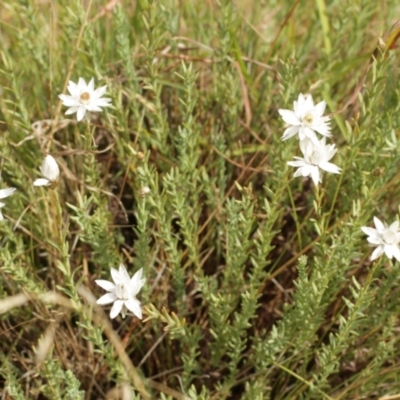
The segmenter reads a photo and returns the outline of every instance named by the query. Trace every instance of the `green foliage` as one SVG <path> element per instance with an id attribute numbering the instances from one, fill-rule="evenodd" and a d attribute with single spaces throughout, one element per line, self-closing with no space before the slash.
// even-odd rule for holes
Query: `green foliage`
<path id="1" fill-rule="evenodd" d="M 160 313 L 154 306 L 155 305 L 149 304 L 151 305 L 145 307 L 144 312 L 149 316 L 143 321 L 145 322 L 152 319 L 157 319 L 161 321 L 165 324 L 164 330 L 168 332 L 172 338 L 176 337 L 178 338 L 185 335 L 185 320 L 180 321 L 175 313 L 168 314 L 168 312 L 164 307 Z"/>
<path id="2" fill-rule="evenodd" d="M 8 360 L 5 354 L 1 350 L 0 355 L 0 359 L 1 365 L 0 374 L 4 380 L 4 386 L 3 384 L 4 391 L 14 399 L 19 400 L 24 400 L 25 398 L 24 394 L 23 389 L 18 381 L 17 376 L 18 376 L 18 372 L 14 366 Z"/>
<path id="3" fill-rule="evenodd" d="M 51 398 L 55 398 L 73 400 L 71 399 L 83 400 L 85 395 L 84 391 L 79 390 L 80 388 L 80 383 L 71 371 L 69 370 L 64 371 L 59 363 L 54 359 L 45 360 L 43 367 L 39 372 L 40 377 L 46 381 L 42 386 L 41 390 L 46 397 Z"/>
<path id="4" fill-rule="evenodd" d="M 0 222 L 0 392 L 4 398 L 83 399 L 113 398 L 125 390 L 132 399 L 335 399 L 382 398 L 400 393 L 398 322 L 400 277 L 398 262 L 384 257 L 370 263 L 371 250 L 360 227 L 371 226 L 374 215 L 389 223 L 399 218 L 400 101 L 397 39 L 399 28 L 390 29 L 399 6 L 396 1 L 212 1 L 71 1 L 43 2 L 6 0 L 0 12 L 0 188 L 17 187 L 15 194 L 2 200 L 5 220 Z M 295 177 L 287 162 L 299 155 L 297 137 L 283 143 L 280 138 L 285 128 L 277 109 L 290 109 L 300 93 L 311 93 L 316 103 L 325 99 L 332 126 L 332 139 L 338 149 L 333 162 L 343 169 L 340 175 L 325 173 L 318 188 L 307 178 Z M 130 314 L 109 321 L 109 304 L 103 314 L 94 303 L 105 292 L 94 283 L 96 279 L 110 279 L 110 268 L 124 263 L 131 277 L 141 267 L 147 282 L 139 294 L 144 316 L 142 322 Z M 95 78 L 96 87 L 105 85 L 113 106 L 93 115 L 90 124 L 65 115 L 58 98 L 70 80 L 74 81 Z M 48 152 L 56 158 L 61 170 L 58 186 L 40 188 L 32 186 L 43 158 Z M 34 360 L 49 323 L 57 325 L 42 363 Z"/>

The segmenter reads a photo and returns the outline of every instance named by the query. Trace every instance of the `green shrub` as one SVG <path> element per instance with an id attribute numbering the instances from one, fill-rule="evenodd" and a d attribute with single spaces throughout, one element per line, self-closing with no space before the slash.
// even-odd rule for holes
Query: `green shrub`
<path id="1" fill-rule="evenodd" d="M 0 12 L 0 189 L 15 187 L 17 192 L 3 200 L 5 220 L 0 222 L 0 385 L 4 398 L 89 399 L 111 398 L 210 399 L 373 399 L 400 393 L 398 318 L 400 310 L 398 261 L 384 257 L 370 261 L 372 251 L 360 227 L 372 227 L 373 216 L 390 223 L 398 219 L 400 114 L 397 40 L 399 26 L 390 30 L 399 7 L 396 1 L 179 1 L 56 1 L 5 0 Z M 307 177 L 293 177 L 295 169 L 286 163 L 301 155 L 296 138 L 280 140 L 286 126 L 277 110 L 290 109 L 300 93 L 312 94 L 315 102 L 326 101 L 332 129 L 327 143 L 335 143 L 338 150 L 331 162 L 342 169 L 341 174 L 325 173 L 319 186 Z M 94 301 L 105 293 L 94 280 L 110 280 L 110 268 L 124 263 L 130 276 L 142 267 L 146 283 L 137 297 L 143 307 L 143 321 L 131 315 L 109 320 L 110 306 L 98 307 Z M 87 82 L 94 76 L 96 87 L 105 85 L 113 106 L 93 115 L 89 123 L 67 115 L 57 95 L 66 92 L 68 80 L 75 82 L 82 76 Z M 59 181 L 48 187 L 34 187 L 44 155 L 51 153 L 60 167 Z"/>

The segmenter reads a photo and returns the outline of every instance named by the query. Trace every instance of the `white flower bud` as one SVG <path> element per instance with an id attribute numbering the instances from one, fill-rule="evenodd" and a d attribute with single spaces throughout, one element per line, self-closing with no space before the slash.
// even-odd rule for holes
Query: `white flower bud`
<path id="1" fill-rule="evenodd" d="M 46 186 L 50 185 L 54 183 L 58 180 L 60 172 L 58 165 L 55 159 L 51 155 L 47 155 L 44 159 L 41 166 L 40 170 L 43 177 L 35 180 L 33 184 L 36 186 Z"/>

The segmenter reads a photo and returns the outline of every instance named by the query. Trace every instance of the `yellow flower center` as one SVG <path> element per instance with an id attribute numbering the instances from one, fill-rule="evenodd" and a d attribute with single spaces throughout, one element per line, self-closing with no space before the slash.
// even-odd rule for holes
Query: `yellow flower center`
<path id="1" fill-rule="evenodd" d="M 313 116 L 312 114 L 308 114 L 303 118 L 302 122 L 307 125 L 309 126 L 312 125 L 313 121 Z"/>
<path id="2" fill-rule="evenodd" d="M 90 100 L 90 93 L 86 92 L 82 92 L 84 93 L 81 93 L 80 98 L 81 103 L 85 105 L 89 104 Z"/>

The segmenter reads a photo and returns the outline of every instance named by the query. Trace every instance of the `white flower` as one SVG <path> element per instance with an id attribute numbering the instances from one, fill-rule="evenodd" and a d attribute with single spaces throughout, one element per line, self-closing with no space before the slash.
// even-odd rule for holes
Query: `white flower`
<path id="1" fill-rule="evenodd" d="M 326 106 L 326 102 L 322 101 L 315 106 L 311 95 L 306 95 L 300 94 L 297 101 L 294 101 L 294 111 L 281 109 L 278 110 L 281 116 L 286 123 L 290 125 L 285 131 L 281 139 L 286 140 L 298 134 L 300 140 L 308 138 L 316 142 L 317 138 L 315 132 L 317 132 L 324 136 L 329 137 L 331 136 L 329 123 L 330 117 L 324 116 L 323 115 Z"/>
<path id="2" fill-rule="evenodd" d="M 288 165 L 298 167 L 298 170 L 295 172 L 294 177 L 303 176 L 311 176 L 312 179 L 315 185 L 322 181 L 322 177 L 320 173 L 320 169 L 333 173 L 340 174 L 341 169 L 328 161 L 334 156 L 337 151 L 334 145 L 325 145 L 325 137 L 319 141 L 315 142 L 308 139 L 300 141 L 300 148 L 303 154 L 304 158 L 298 157 L 293 157 L 297 160 L 288 162 Z"/>
<path id="3" fill-rule="evenodd" d="M 13 194 L 15 192 L 16 188 L 7 188 L 5 189 L 1 189 L 0 192 L 0 199 L 6 198 Z M 4 218 L 2 214 L 1 209 L 2 208 L 5 206 L 5 203 L 0 202 L 0 220 L 4 220 Z"/>
<path id="4" fill-rule="evenodd" d="M 110 293 L 107 293 L 97 300 L 97 304 L 104 305 L 114 303 L 111 309 L 110 316 L 111 320 L 114 318 L 121 312 L 124 319 L 128 309 L 140 319 L 142 319 L 142 315 L 141 304 L 136 296 L 139 292 L 146 281 L 146 279 L 142 279 L 142 269 L 139 269 L 131 279 L 123 264 L 120 264 L 119 271 L 111 267 L 111 275 L 114 283 L 106 280 L 97 280 L 94 282 Z"/>
<path id="5" fill-rule="evenodd" d="M 111 99 L 107 98 L 101 98 L 106 91 L 107 85 L 94 90 L 94 79 L 92 78 L 88 85 L 83 78 L 79 78 L 78 85 L 71 81 L 69 81 L 68 88 L 70 95 L 59 94 L 59 97 L 65 106 L 70 107 L 65 114 L 70 114 L 77 113 L 77 120 L 80 121 L 85 117 L 90 121 L 90 112 L 101 112 L 103 107 L 107 107 L 111 106 Z"/>
<path id="6" fill-rule="evenodd" d="M 35 180 L 33 184 L 36 186 L 46 186 L 55 183 L 58 179 L 60 172 L 59 168 L 55 159 L 51 155 L 47 155 L 43 161 L 40 169 L 41 173 L 44 178 L 40 178 Z"/>
<path id="7" fill-rule="evenodd" d="M 367 239 L 369 243 L 373 246 L 377 246 L 370 257 L 371 261 L 379 258 L 384 252 L 389 259 L 391 259 L 394 257 L 400 262 L 400 250 L 398 246 L 400 242 L 399 222 L 397 221 L 393 222 L 389 227 L 387 224 L 383 223 L 376 217 L 374 217 L 374 222 L 376 229 L 368 227 L 361 227 L 362 231 L 369 236 Z"/>

